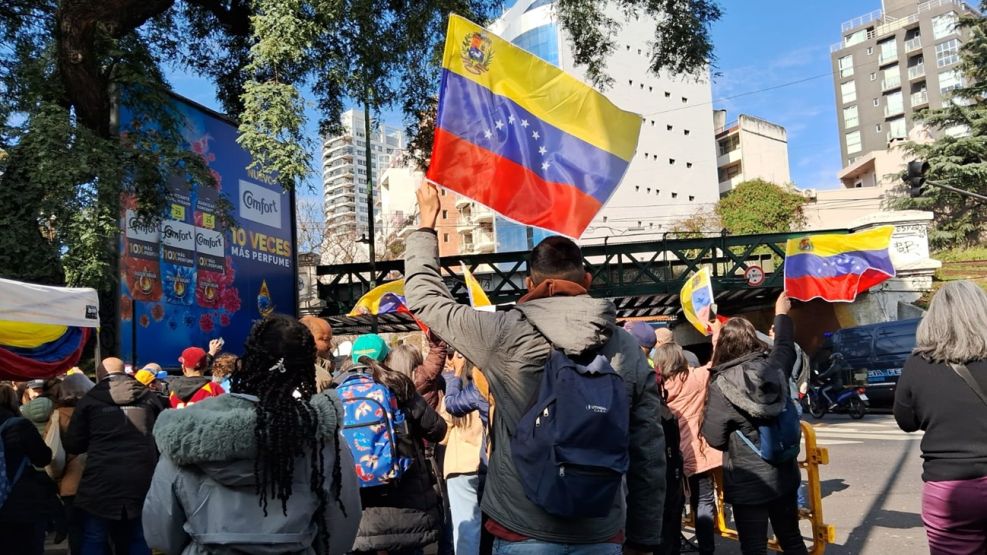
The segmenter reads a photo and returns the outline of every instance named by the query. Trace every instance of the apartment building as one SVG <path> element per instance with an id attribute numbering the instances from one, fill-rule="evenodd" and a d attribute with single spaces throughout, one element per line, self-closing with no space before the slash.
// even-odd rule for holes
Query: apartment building
<path id="1" fill-rule="evenodd" d="M 753 116 L 742 114 L 735 120 L 728 122 L 726 110 L 714 110 L 714 119 L 719 187 L 719 195 L 726 195 L 742 182 L 755 179 L 762 179 L 780 185 L 785 185 L 791 182 L 789 164 L 787 133 L 784 127 Z"/>
<path id="2" fill-rule="evenodd" d="M 887 149 L 891 141 L 906 138 L 915 125 L 915 111 L 940 108 L 948 99 L 948 93 L 961 85 L 963 78 L 959 69 L 959 49 L 965 38 L 965 32 L 957 26 L 960 14 L 978 13 L 962 0 L 933 0 L 922 2 L 911 0 L 883 0 L 882 8 L 842 23 L 841 41 L 831 46 L 831 54 L 843 167 L 850 166 L 868 153 Z"/>
<path id="3" fill-rule="evenodd" d="M 375 234 L 380 238 L 383 225 L 379 185 L 379 179 L 384 171 L 406 146 L 406 141 L 403 131 L 399 128 L 372 123 L 370 138 L 366 137 L 364 113 L 362 109 L 352 109 L 341 114 L 341 122 L 345 131 L 342 135 L 326 138 L 323 143 L 322 158 L 323 166 L 325 233 L 334 239 L 324 250 L 323 260 L 327 263 L 334 263 L 332 245 L 339 241 L 352 241 L 368 234 L 370 213 L 367 201 L 368 186 L 374 186 L 374 204 L 373 215 L 376 227 Z M 371 175 L 367 175 L 366 146 L 369 140 L 371 151 Z"/>

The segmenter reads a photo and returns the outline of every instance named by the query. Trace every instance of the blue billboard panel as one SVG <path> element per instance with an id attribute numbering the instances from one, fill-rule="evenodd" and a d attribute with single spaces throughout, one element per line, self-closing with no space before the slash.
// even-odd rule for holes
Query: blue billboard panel
<path id="1" fill-rule="evenodd" d="M 193 345 L 207 349 L 211 339 L 224 338 L 224 351 L 239 354 L 253 322 L 276 311 L 295 314 L 296 274 L 293 235 L 294 199 L 272 180 L 246 169 L 252 158 L 236 143 L 237 127 L 223 117 L 191 103 L 175 100 L 186 148 L 200 156 L 216 179 L 217 187 L 192 187 L 177 173 L 167 184 L 168 197 L 161 225 L 147 225 L 136 218 L 136 201 L 131 195 L 122 198 L 120 250 L 120 351 L 123 359 L 140 367 L 153 361 L 165 367 L 176 367 L 182 350 Z M 220 199 L 228 199 L 235 226 L 223 230 L 219 219 Z M 120 128 L 124 137 L 134 123 L 133 114 L 121 107 Z"/>

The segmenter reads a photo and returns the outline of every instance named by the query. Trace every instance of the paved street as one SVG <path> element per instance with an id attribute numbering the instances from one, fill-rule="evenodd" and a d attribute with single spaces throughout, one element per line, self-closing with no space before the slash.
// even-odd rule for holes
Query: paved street
<path id="1" fill-rule="evenodd" d="M 921 481 L 920 434 L 906 434 L 898 429 L 892 416 L 887 414 L 872 414 L 859 421 L 851 421 L 847 415 L 828 415 L 820 421 L 810 420 L 816 427 L 819 444 L 829 450 L 831 464 L 821 467 L 824 518 L 826 522 L 836 527 L 836 544 L 828 546 L 826 553 L 841 555 L 907 555 L 928 553 L 925 535 L 921 520 Z M 739 543 L 721 540 L 717 553 L 740 554 Z M 808 526 L 804 524 L 803 529 L 808 536 Z"/>

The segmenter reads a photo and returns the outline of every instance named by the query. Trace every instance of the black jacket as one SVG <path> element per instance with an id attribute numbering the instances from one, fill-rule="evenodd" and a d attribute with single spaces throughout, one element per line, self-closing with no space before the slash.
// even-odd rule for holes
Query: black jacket
<path id="1" fill-rule="evenodd" d="M 8 480 L 13 479 L 24 457 L 28 459 L 28 464 L 15 484 L 0 512 L 0 522 L 9 523 L 31 523 L 47 519 L 47 515 L 52 514 L 53 506 L 58 504 L 55 485 L 44 471 L 35 469 L 48 465 L 52 458 L 52 453 L 31 421 L 25 418 L 21 418 L 6 409 L 0 409 L 0 425 L 12 418 L 19 418 L 15 422 L 11 423 L 2 435 L 4 446 L 4 455 Z"/>
<path id="2" fill-rule="evenodd" d="M 919 355 L 912 355 L 905 363 L 895 391 L 894 415 L 900 428 L 907 432 L 922 430 L 926 433 L 921 441 L 924 481 L 952 481 L 978 479 L 987 476 L 987 439 L 987 407 L 970 386 L 946 364 L 931 362 Z M 987 391 L 987 360 L 968 362 L 967 368 L 982 390 Z"/>
<path id="3" fill-rule="evenodd" d="M 796 460 L 773 466 L 763 459 L 734 433 L 738 430 L 756 444 L 758 440 L 757 426 L 765 420 L 775 417 L 782 412 L 790 393 L 789 380 L 796 357 L 794 346 L 794 330 L 792 321 L 786 314 L 775 317 L 776 336 L 770 354 L 755 353 L 713 368 L 706 410 L 701 432 L 711 447 L 725 452 L 723 471 L 725 501 L 734 504 L 763 504 L 796 491 L 800 481 L 800 474 Z"/>
<path id="4" fill-rule="evenodd" d="M 66 451 L 73 454 L 88 453 L 87 463 L 76 496 L 75 505 L 96 516 L 115 520 L 138 518 L 158 459 L 158 454 L 152 432 L 157 416 L 164 408 L 160 398 L 131 376 L 123 374 L 113 374 L 101 381 L 79 401 L 63 441 Z"/>
<path id="5" fill-rule="evenodd" d="M 398 481 L 389 485 L 360 489 L 363 513 L 357 538 L 353 547 L 353 551 L 392 551 L 425 546 L 438 540 L 439 530 L 444 519 L 441 500 L 436 490 L 436 482 L 430 461 L 425 457 L 423 440 L 436 443 L 444 438 L 447 430 L 447 423 L 418 393 L 402 407 L 406 416 L 412 441 L 409 447 L 415 451 L 415 461 Z"/>

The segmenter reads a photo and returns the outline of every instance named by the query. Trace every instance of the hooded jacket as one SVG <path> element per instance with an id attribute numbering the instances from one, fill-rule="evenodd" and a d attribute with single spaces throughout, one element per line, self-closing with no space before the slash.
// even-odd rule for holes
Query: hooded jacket
<path id="1" fill-rule="evenodd" d="M 5 408 L 0 408 L 0 425 L 11 419 L 17 419 L 10 423 L 2 435 L 7 476 L 7 480 L 12 480 L 25 456 L 28 462 L 19 479 L 14 485 L 6 501 L 0 509 L 0 523 L 28 523 L 33 524 L 37 521 L 46 519 L 46 515 L 54 514 L 53 506 L 58 504 L 54 485 L 46 473 L 38 468 L 46 466 L 52 460 L 52 453 L 29 420 L 19 417 Z"/>
<path id="2" fill-rule="evenodd" d="M 284 513 L 278 500 L 270 500 L 266 517 L 259 503 L 255 465 L 257 454 L 255 397 L 236 394 L 207 399 L 184 410 L 164 412 L 155 427 L 154 435 L 162 454 L 144 505 L 143 524 L 148 545 L 169 554 L 315 554 L 318 525 L 329 531 L 330 553 L 345 553 L 351 548 L 360 520 L 360 505 L 353 460 L 349 450 L 337 438 L 342 411 L 334 391 L 313 396 L 311 404 L 318 414 L 318 437 L 324 439 L 324 487 L 328 501 L 323 524 L 313 519 L 319 500 L 311 488 L 311 466 L 308 457 L 295 460 L 292 493 Z M 334 494 L 334 467 L 338 459 L 341 471 L 340 495 Z"/>
<path id="3" fill-rule="evenodd" d="M 152 433 L 155 420 L 164 407 L 159 398 L 133 377 L 125 374 L 111 374 L 96 385 L 77 403 L 66 434 L 62 437 L 64 449 L 70 454 L 88 453 L 86 464 L 76 495 L 75 506 L 96 516 L 113 520 L 133 519 L 139 516 L 158 456 Z"/>
<path id="4" fill-rule="evenodd" d="M 601 543 L 610 541 L 623 530 L 627 543 L 645 547 L 659 545 L 665 490 L 664 436 L 657 416 L 661 407 L 655 377 L 636 339 L 616 325 L 614 304 L 604 299 L 594 299 L 587 295 L 530 300 L 507 312 L 480 312 L 454 301 L 439 274 L 437 237 L 433 231 L 421 230 L 408 236 L 405 262 L 406 296 L 410 309 L 438 335 L 484 371 L 496 406 L 491 423 L 492 447 L 488 475 L 481 506 L 484 513 L 511 532 L 542 541 L 558 543 Z M 547 513 L 527 499 L 511 457 L 510 438 L 540 385 L 541 376 L 553 346 L 572 356 L 595 350 L 607 358 L 625 382 L 630 409 L 630 466 L 626 476 L 626 497 L 616 496 L 608 517 L 563 519 Z"/>
<path id="5" fill-rule="evenodd" d="M 700 429 L 708 393 L 710 372 L 708 366 L 690 367 L 686 373 L 663 381 L 662 386 L 667 393 L 667 405 L 677 419 L 680 437 L 680 445 L 685 475 L 690 476 L 708 471 L 721 466 L 723 462 L 723 453 L 709 446 L 701 436 Z"/>
<path id="6" fill-rule="evenodd" d="M 701 433 L 711 447 L 727 452 L 723 464 L 725 500 L 730 503 L 748 505 L 768 503 L 782 496 L 794 493 L 800 483 L 800 473 L 796 459 L 775 466 L 764 460 L 734 432 L 740 431 L 756 445 L 759 439 L 757 429 L 759 425 L 778 416 L 784 409 L 790 394 L 789 381 L 796 357 L 794 346 L 794 329 L 792 321 L 787 315 L 778 315 L 775 319 L 776 336 L 770 354 L 756 352 L 713 368 L 710 389 Z"/>
<path id="7" fill-rule="evenodd" d="M 169 399 L 171 408 L 185 408 L 208 398 L 226 393 L 221 385 L 204 376 L 178 376 L 168 380 L 169 386 Z"/>

